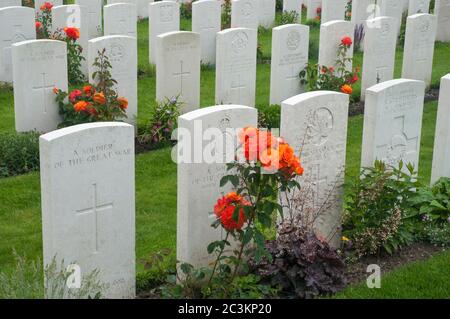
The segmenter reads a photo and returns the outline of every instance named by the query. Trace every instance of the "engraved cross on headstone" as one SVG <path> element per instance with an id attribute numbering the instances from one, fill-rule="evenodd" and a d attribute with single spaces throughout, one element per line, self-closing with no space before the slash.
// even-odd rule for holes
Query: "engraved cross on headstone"
<path id="1" fill-rule="evenodd" d="M 236 91 L 237 89 L 238 95 L 238 101 L 241 102 L 241 94 L 242 90 L 246 89 L 245 83 L 241 81 L 242 79 L 241 75 L 242 74 L 238 73 L 233 76 L 234 79 L 231 84 L 231 89 L 232 91 Z"/>
<path id="2" fill-rule="evenodd" d="M 25 38 L 22 31 L 23 25 L 21 24 L 16 24 L 18 25 L 13 25 L 14 31 L 15 32 L 12 32 L 11 37 L 10 39 L 6 39 L 3 41 L 9 44 L 13 44 L 14 42 L 18 42 L 24 40 L 25 40 Z"/>
<path id="3" fill-rule="evenodd" d="M 208 217 L 210 221 L 211 226 L 217 219 L 218 218 L 213 211 L 211 212 L 209 212 Z M 226 234 L 223 227 L 219 227 L 221 235 L 221 236 L 220 240 L 224 240 L 226 236 Z M 226 194 L 223 192 L 222 191 L 220 197 L 224 196 Z"/>
<path id="4" fill-rule="evenodd" d="M 384 156 L 383 161 L 390 165 L 395 166 L 401 161 L 399 160 L 405 160 L 407 156 L 413 153 L 417 152 L 418 142 L 418 136 L 412 137 L 408 137 L 405 131 L 405 116 L 395 117 L 391 127 L 393 127 L 391 137 L 388 144 L 379 145 L 377 148 Z"/>
<path id="5" fill-rule="evenodd" d="M 299 84 L 300 78 L 299 80 L 299 75 L 294 72 L 296 74 L 292 74 L 292 71 L 290 71 L 288 75 L 287 74 L 286 79 L 289 83 L 289 86 L 291 91 L 297 88 Z M 291 68 L 289 69 L 292 70 Z"/>
<path id="6" fill-rule="evenodd" d="M 52 89 L 56 86 L 55 85 L 54 83 L 50 84 L 47 84 L 47 75 L 45 72 L 41 73 L 41 80 L 42 78 L 41 84 L 38 84 L 32 87 L 33 91 L 40 92 L 42 92 L 43 114 L 47 114 L 47 109 L 48 95 L 47 91 L 50 90 L 54 90 Z"/>
<path id="7" fill-rule="evenodd" d="M 388 68 L 387 66 L 379 66 L 381 67 L 376 67 L 376 76 L 377 74 L 376 82 L 377 84 L 382 82 L 385 81 L 386 76 L 385 75 Z"/>
<path id="8" fill-rule="evenodd" d="M 93 188 L 93 203 L 92 207 L 89 207 L 81 210 L 77 210 L 76 214 L 77 216 L 92 215 L 94 222 L 94 237 L 95 235 L 94 243 L 94 247 L 93 254 L 98 253 L 99 249 L 98 230 L 98 213 L 113 209 L 113 202 L 103 204 L 99 204 L 98 200 L 97 185 L 96 183 L 92 184 Z"/>
<path id="9" fill-rule="evenodd" d="M 192 74 L 188 71 L 184 71 L 183 66 L 183 60 L 181 60 L 180 63 L 180 72 L 177 72 L 173 73 L 173 76 L 176 77 L 180 77 L 180 94 L 183 94 L 183 77 Z"/>
<path id="10" fill-rule="evenodd" d="M 319 164 L 314 164 L 312 168 L 312 175 L 311 173 L 312 184 L 314 187 L 314 206 L 315 208 L 319 208 L 323 203 L 322 204 L 321 199 L 323 192 L 322 190 L 321 192 L 321 185 L 324 184 L 326 185 L 328 182 L 328 177 L 326 176 L 321 176 L 321 165 Z"/>

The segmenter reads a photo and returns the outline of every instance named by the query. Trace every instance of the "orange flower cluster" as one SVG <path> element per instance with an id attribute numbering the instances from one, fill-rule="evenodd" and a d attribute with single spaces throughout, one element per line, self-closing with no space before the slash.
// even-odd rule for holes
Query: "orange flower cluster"
<path id="1" fill-rule="evenodd" d="M 261 131 L 256 128 L 250 127 L 244 129 L 240 134 L 240 141 L 244 149 L 244 156 L 248 162 L 259 161 L 264 169 L 271 172 L 281 171 L 287 178 L 291 178 L 297 175 L 302 175 L 304 171 L 299 158 L 295 154 L 293 148 L 281 138 L 276 138 L 269 132 L 265 131 Z"/>
<path id="2" fill-rule="evenodd" d="M 80 32 L 78 28 L 74 27 L 66 27 L 65 26 L 64 31 L 69 38 L 75 40 L 79 39 L 80 37 Z"/>
<path id="3" fill-rule="evenodd" d="M 243 206 L 250 206 L 250 203 L 241 196 L 234 192 L 231 192 L 218 200 L 214 208 L 214 212 L 217 218 L 220 219 L 222 225 L 227 231 L 240 230 L 243 226 L 247 220 L 247 219 L 244 213 Z M 241 207 L 239 212 L 239 216 L 237 221 L 233 219 L 234 212 L 236 207 Z"/>
<path id="4" fill-rule="evenodd" d="M 49 2 L 45 2 L 42 6 L 41 4 L 40 10 L 43 11 L 51 11 L 53 7 L 53 4 Z"/>
<path id="5" fill-rule="evenodd" d="M 349 95 L 353 93 L 353 90 L 351 86 L 347 84 L 346 84 L 342 86 L 340 90 L 341 90 L 342 93 L 349 94 Z"/>
<path id="6" fill-rule="evenodd" d="M 98 104 L 103 105 L 107 103 L 106 99 L 104 95 L 105 94 L 101 92 L 99 93 L 95 93 L 93 97 L 93 101 Z"/>
<path id="7" fill-rule="evenodd" d="M 75 112 L 79 113 L 82 112 L 87 112 L 92 115 L 97 115 L 96 105 L 104 105 L 108 102 L 103 92 L 99 92 L 97 93 L 95 88 L 90 85 L 85 85 L 82 90 L 76 89 L 71 92 L 68 96 L 69 100 L 73 105 Z M 117 98 L 118 106 L 123 110 L 127 109 L 128 105 L 128 100 L 123 97 Z M 57 96 L 61 91 L 54 87 L 53 91 Z"/>

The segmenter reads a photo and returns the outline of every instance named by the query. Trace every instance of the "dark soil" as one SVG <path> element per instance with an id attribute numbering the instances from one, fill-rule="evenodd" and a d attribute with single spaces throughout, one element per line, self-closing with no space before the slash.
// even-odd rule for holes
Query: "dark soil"
<path id="1" fill-rule="evenodd" d="M 381 269 L 382 275 L 394 270 L 394 269 L 412 262 L 425 260 L 443 251 L 443 248 L 434 246 L 434 245 L 423 243 L 415 243 L 406 247 L 392 255 L 384 254 L 378 257 L 374 256 L 365 257 L 359 260 L 357 263 L 347 266 L 347 276 L 349 285 L 365 281 L 368 275 L 366 271 L 368 265 L 375 264 L 379 265 Z"/>

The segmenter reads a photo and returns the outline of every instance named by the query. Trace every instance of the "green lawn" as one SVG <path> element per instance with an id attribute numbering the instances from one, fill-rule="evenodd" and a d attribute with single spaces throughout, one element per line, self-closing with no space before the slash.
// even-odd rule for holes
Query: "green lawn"
<path id="1" fill-rule="evenodd" d="M 136 221 L 137 228 L 136 241 L 138 260 L 165 247 L 175 249 L 176 235 L 176 166 L 171 160 L 169 148 L 136 156 L 136 200 L 137 204 Z M 0 270 L 10 270 L 14 262 L 13 249 L 32 260 L 42 256 L 41 218 L 39 172 L 0 180 Z M 148 64 L 148 22 L 144 21 L 138 24 L 139 37 L 138 45 L 140 77 L 139 82 L 139 125 L 145 125 L 154 106 L 155 92 L 155 72 Z M 426 103 L 424 114 L 420 163 L 420 177 L 425 182 L 429 181 L 430 174 L 437 102 Z M 346 177 L 348 181 L 357 176 L 359 169 L 363 116 L 356 116 L 349 119 Z M 12 90 L 0 87 L 0 109 L 1 115 L 0 132 L 14 132 L 13 94 Z M 436 46 L 433 74 L 433 85 L 437 87 L 440 77 L 450 72 L 450 44 L 438 44 Z M 268 105 L 269 95 L 270 64 L 261 64 L 257 70 L 257 106 Z M 214 85 L 215 71 L 210 69 L 202 71 L 201 82 L 201 107 L 214 105 Z M 265 32 L 260 35 L 259 42 L 262 46 L 263 53 L 266 58 L 270 57 L 271 33 Z M 311 51 L 312 61 L 317 60 L 317 54 L 319 31 L 317 27 L 311 30 Z M 399 76 L 401 67 L 402 52 L 398 49 L 395 75 Z M 362 56 L 359 52 L 355 57 L 355 65 L 362 65 Z M 187 31 L 190 27 L 190 21 L 183 20 L 181 26 Z M 354 94 L 359 95 L 358 88 Z"/>
<path id="2" fill-rule="evenodd" d="M 387 299 L 391 298 L 396 299 L 419 299 L 423 298 L 432 299 L 446 299 L 450 298 L 450 251 L 448 251 L 421 262 L 415 262 L 401 267 L 387 274 L 382 274 L 381 285 L 380 289 L 370 289 L 363 283 L 349 288 L 333 297 L 339 299 Z"/>

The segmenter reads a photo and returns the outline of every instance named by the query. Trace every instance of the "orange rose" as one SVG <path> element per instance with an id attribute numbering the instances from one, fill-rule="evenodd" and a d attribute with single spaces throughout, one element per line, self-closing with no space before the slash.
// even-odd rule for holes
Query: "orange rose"
<path id="1" fill-rule="evenodd" d="M 341 90 L 342 93 L 349 94 L 349 95 L 352 94 L 353 90 L 352 87 L 346 84 L 342 86 L 340 90 Z"/>
<path id="2" fill-rule="evenodd" d="M 248 127 L 244 128 L 242 132 L 240 132 L 239 137 L 241 144 L 243 145 L 245 158 L 249 161 L 254 161 L 260 159 L 261 154 L 267 149 L 270 148 L 276 144 L 276 140 L 270 132 L 265 131 L 261 131 L 256 128 Z"/>
<path id="3" fill-rule="evenodd" d="M 79 112 L 86 111 L 87 109 L 90 105 L 91 104 L 85 101 L 81 101 L 77 102 L 74 106 L 74 110 L 77 112 Z"/>
<path id="4" fill-rule="evenodd" d="M 123 97 L 119 97 L 117 100 L 119 103 L 120 108 L 124 110 L 128 108 L 128 101 L 127 99 Z"/>
<path id="5" fill-rule="evenodd" d="M 65 27 L 64 30 L 65 34 L 66 32 L 67 37 L 72 38 L 70 39 L 76 40 L 80 38 L 80 32 L 78 28 L 72 27 Z"/>
<path id="6" fill-rule="evenodd" d="M 261 163 L 264 169 L 269 172 L 274 172 L 278 171 L 283 172 L 286 178 L 290 178 L 294 175 L 303 175 L 303 170 L 299 158 L 295 156 L 295 153 L 293 149 L 288 143 L 283 143 L 279 144 L 277 149 L 268 149 L 264 151 L 261 157 Z"/>
<path id="7" fill-rule="evenodd" d="M 102 93 L 98 93 L 94 94 L 93 99 L 94 102 L 98 104 L 102 105 L 106 104 L 106 99 L 103 93 L 101 92 Z"/>
<path id="8" fill-rule="evenodd" d="M 53 93 L 55 94 L 59 94 L 59 88 L 58 90 L 55 86 L 53 89 Z"/>

